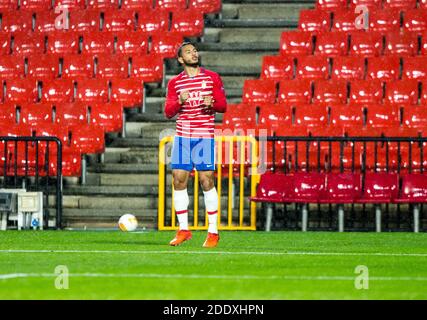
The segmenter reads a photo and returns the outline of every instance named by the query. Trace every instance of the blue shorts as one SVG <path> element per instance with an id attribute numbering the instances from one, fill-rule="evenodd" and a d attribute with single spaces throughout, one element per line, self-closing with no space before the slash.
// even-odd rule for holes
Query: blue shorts
<path id="1" fill-rule="evenodd" d="M 192 171 L 194 167 L 198 171 L 215 171 L 215 140 L 212 138 L 190 138 L 178 136 L 175 135 L 172 150 L 171 169 L 179 169 L 188 171 Z"/>

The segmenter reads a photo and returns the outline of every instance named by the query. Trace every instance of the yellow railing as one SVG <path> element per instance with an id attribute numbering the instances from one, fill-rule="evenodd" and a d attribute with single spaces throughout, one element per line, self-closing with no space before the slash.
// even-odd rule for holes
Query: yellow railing
<path id="1" fill-rule="evenodd" d="M 255 197 L 256 191 L 256 186 L 259 181 L 259 176 L 257 172 L 258 158 L 257 154 L 258 150 L 258 144 L 255 138 L 248 136 L 219 136 L 215 138 L 217 154 L 217 181 L 216 185 L 218 194 L 218 230 L 256 230 L 256 202 L 249 202 L 249 208 L 245 211 L 244 192 L 245 162 L 245 149 L 250 143 L 250 149 L 251 154 L 249 163 L 250 167 L 249 175 L 250 183 L 250 195 Z M 173 137 L 169 136 L 162 139 L 159 145 L 159 181 L 158 214 L 158 230 L 174 230 L 178 229 L 173 202 L 174 191 L 171 183 L 172 196 L 169 206 L 167 202 L 166 188 L 167 182 L 167 176 L 166 145 L 173 142 Z M 203 225 L 199 225 L 199 175 L 195 170 L 194 179 L 193 223 L 188 225 L 190 230 L 208 230 L 208 225 L 207 211 L 205 213 L 205 221 Z M 233 168 L 239 165 L 239 171 L 238 175 L 239 183 L 239 197 L 238 220 L 233 222 Z M 228 149 L 228 195 L 222 195 L 222 184 L 223 172 L 222 163 L 224 142 Z M 239 163 L 234 163 L 233 155 L 234 143 L 240 143 L 240 159 Z M 224 199 L 227 201 L 227 216 L 222 216 L 221 204 Z M 171 213 L 170 224 L 165 225 L 166 215 L 166 207 L 168 207 Z M 249 216 L 249 223 L 244 221 L 246 211 Z"/>

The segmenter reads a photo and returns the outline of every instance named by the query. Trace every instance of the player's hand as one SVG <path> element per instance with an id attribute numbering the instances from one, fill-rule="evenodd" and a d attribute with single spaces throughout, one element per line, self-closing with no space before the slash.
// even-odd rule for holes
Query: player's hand
<path id="1" fill-rule="evenodd" d="M 189 97 L 189 93 L 188 91 L 184 91 L 183 93 L 182 91 L 179 97 L 179 100 L 180 104 L 184 104 L 187 100 Z"/>
<path id="2" fill-rule="evenodd" d="M 212 96 L 204 96 L 204 105 L 207 107 L 212 107 L 213 105 L 214 100 Z"/>

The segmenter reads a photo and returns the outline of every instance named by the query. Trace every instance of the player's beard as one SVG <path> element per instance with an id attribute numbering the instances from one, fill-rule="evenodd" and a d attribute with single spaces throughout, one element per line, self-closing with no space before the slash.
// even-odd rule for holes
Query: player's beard
<path id="1" fill-rule="evenodd" d="M 194 68 L 199 66 L 199 59 L 197 62 L 193 63 L 185 63 L 185 66 L 189 67 L 193 67 Z"/>

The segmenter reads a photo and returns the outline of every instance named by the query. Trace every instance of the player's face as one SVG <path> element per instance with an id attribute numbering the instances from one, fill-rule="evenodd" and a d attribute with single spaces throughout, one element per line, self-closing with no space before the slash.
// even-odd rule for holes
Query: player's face
<path id="1" fill-rule="evenodd" d="M 182 48 L 181 56 L 178 60 L 183 64 L 187 66 L 194 66 L 198 65 L 199 61 L 199 54 L 196 48 L 192 45 L 187 45 Z"/>

